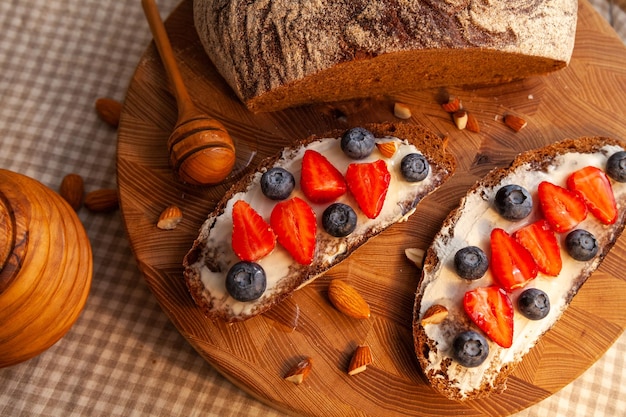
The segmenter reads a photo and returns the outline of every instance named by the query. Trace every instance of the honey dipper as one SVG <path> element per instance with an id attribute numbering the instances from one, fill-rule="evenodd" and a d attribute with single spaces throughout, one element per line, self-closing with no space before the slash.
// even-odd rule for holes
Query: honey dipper
<path id="1" fill-rule="evenodd" d="M 217 120 L 199 111 L 193 103 L 186 89 L 174 57 L 173 51 L 162 20 L 154 0 L 142 0 L 142 5 L 156 44 L 159 53 L 169 79 L 173 86 L 178 110 L 178 118 L 175 126 L 167 142 L 171 165 L 179 179 L 184 182 L 196 185 L 209 185 L 216 184 L 224 180 L 231 172 L 236 161 L 234 144 L 225 127 Z"/>

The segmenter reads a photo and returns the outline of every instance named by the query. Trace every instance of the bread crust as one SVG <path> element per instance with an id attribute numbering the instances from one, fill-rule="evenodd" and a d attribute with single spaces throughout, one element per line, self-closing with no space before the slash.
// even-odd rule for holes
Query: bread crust
<path id="1" fill-rule="evenodd" d="M 525 352 L 502 367 L 498 364 L 489 367 L 481 381 L 469 391 L 460 389 L 448 376 L 448 367 L 452 366 L 453 361 L 447 353 L 439 351 L 438 343 L 427 335 L 426 329 L 420 322 L 422 313 L 424 309 L 422 305 L 425 291 L 428 285 L 438 278 L 439 270 L 443 262 L 438 253 L 437 247 L 448 244 L 454 237 L 455 227 L 466 209 L 466 203 L 470 195 L 486 195 L 492 193 L 487 190 L 497 189 L 510 174 L 518 170 L 529 168 L 534 171 L 546 171 L 558 156 L 570 153 L 593 154 L 601 152 L 607 146 L 615 146 L 626 150 L 626 143 L 613 138 L 601 137 L 583 137 L 576 139 L 569 139 L 538 149 L 522 153 L 506 168 L 495 168 L 470 188 L 458 207 L 451 211 L 442 225 L 442 229 L 435 237 L 425 256 L 424 266 L 416 294 L 413 316 L 413 334 L 415 351 L 425 375 L 433 387 L 439 392 L 450 399 L 461 401 L 482 398 L 506 390 L 506 380 L 523 358 Z M 621 192 L 619 198 L 616 194 L 619 211 L 619 217 L 615 224 L 608 227 L 609 231 L 604 238 L 598 240 L 600 250 L 598 254 L 582 271 L 579 276 L 575 277 L 565 297 L 564 310 L 591 274 L 595 271 L 623 231 L 626 220 L 626 193 Z M 467 317 L 457 317 L 457 323 L 447 323 L 453 333 L 474 326 Z M 529 342 L 529 350 L 556 323 L 563 311 L 561 311 L 547 329 L 534 340 Z M 435 369 L 432 365 L 434 358 L 444 357 L 439 369 Z"/>
<path id="2" fill-rule="evenodd" d="M 226 207 L 236 194 L 246 191 L 258 173 L 274 165 L 284 155 L 289 155 L 304 146 L 324 138 L 339 138 L 344 131 L 336 130 L 323 135 L 312 136 L 298 142 L 277 155 L 264 160 L 255 172 L 252 172 L 234 184 L 217 205 L 200 229 L 199 234 L 183 261 L 185 281 L 193 299 L 208 317 L 229 322 L 246 320 L 269 309 L 290 295 L 297 289 L 309 282 L 346 258 L 369 239 L 378 234 L 393 223 L 378 225 L 369 229 L 366 234 L 354 234 L 342 239 L 333 238 L 318 231 L 318 246 L 339 247 L 343 250 L 330 263 L 321 256 L 316 255 L 311 265 L 301 265 L 294 263 L 290 267 L 288 277 L 280 282 L 278 291 L 256 303 L 251 311 L 240 314 L 222 307 L 202 282 L 201 271 L 203 267 L 218 271 L 217 252 L 208 252 L 207 243 L 217 218 L 225 213 Z M 456 161 L 446 150 L 446 141 L 424 127 L 406 124 L 381 123 L 383 124 L 367 124 L 363 126 L 372 132 L 377 139 L 389 136 L 404 139 L 419 149 L 429 161 L 432 174 L 432 186 L 419 190 L 411 199 L 402 203 L 402 216 L 408 216 L 421 199 L 438 187 L 452 175 L 456 167 Z"/>
<path id="3" fill-rule="evenodd" d="M 274 111 L 293 106 L 400 93 L 404 91 L 443 86 L 501 83 L 557 70 L 568 65 L 574 45 L 578 2 L 574 0 L 501 0 L 486 2 L 459 0 L 436 2 L 424 0 L 399 1 L 379 0 L 312 0 L 302 1 L 280 0 L 194 0 L 194 22 L 202 45 L 218 70 L 239 98 L 253 111 Z"/>

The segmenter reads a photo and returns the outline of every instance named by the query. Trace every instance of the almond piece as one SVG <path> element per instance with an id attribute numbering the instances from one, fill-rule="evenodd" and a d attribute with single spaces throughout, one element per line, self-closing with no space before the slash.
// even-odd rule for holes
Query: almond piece
<path id="1" fill-rule="evenodd" d="M 462 130 L 466 128 L 467 123 L 468 119 L 468 115 L 467 111 L 463 110 L 457 110 L 453 115 L 453 120 L 456 126 L 459 130 Z"/>
<path id="2" fill-rule="evenodd" d="M 480 131 L 480 127 L 478 121 L 478 120 L 473 113 L 469 112 L 467 114 L 468 117 L 466 125 L 466 129 L 474 133 L 479 133 Z"/>
<path id="3" fill-rule="evenodd" d="M 397 145 L 396 142 L 391 141 L 393 142 L 376 142 L 376 146 L 381 153 L 384 157 L 391 158 L 395 153 L 397 149 Z"/>
<path id="4" fill-rule="evenodd" d="M 460 100 L 458 97 L 450 97 L 447 102 L 442 104 L 441 107 L 442 105 L 443 110 L 449 113 L 454 113 L 461 109 L 462 107 Z"/>
<path id="5" fill-rule="evenodd" d="M 339 279 L 334 279 L 329 283 L 328 293 L 329 299 L 336 309 L 350 317 L 357 318 L 370 318 L 370 309 L 368 304 L 357 291 L 355 288 Z"/>
<path id="6" fill-rule="evenodd" d="M 178 224 L 182 221 L 183 217 L 182 212 L 176 205 L 171 205 L 162 211 L 159 217 L 157 224 L 157 228 L 164 230 L 172 230 L 176 228 Z"/>
<path id="7" fill-rule="evenodd" d="M 405 256 L 420 269 L 423 268 L 423 263 L 425 255 L 425 250 L 424 250 L 420 248 L 406 248 L 405 251 Z"/>
<path id="8" fill-rule="evenodd" d="M 394 115 L 399 118 L 402 119 L 407 119 L 411 118 L 412 114 L 410 108 L 406 104 L 398 102 L 397 101 L 394 105 Z"/>
<path id="9" fill-rule="evenodd" d="M 69 204 L 77 212 L 81 206 L 83 200 L 84 192 L 84 183 L 83 178 L 79 175 L 74 173 L 70 173 L 65 176 L 60 184 L 59 193 Z"/>
<path id="10" fill-rule="evenodd" d="M 96 100 L 95 104 L 95 108 L 98 115 L 102 120 L 111 126 L 117 128 L 119 124 L 122 108 L 122 103 L 112 99 L 104 97 Z"/>
<path id="11" fill-rule="evenodd" d="M 293 383 L 297 385 L 301 384 L 311 371 L 313 359 L 309 357 L 302 360 L 296 364 L 288 371 L 284 377 L 285 380 Z"/>
<path id="12" fill-rule="evenodd" d="M 107 212 L 115 210 L 119 207 L 119 203 L 117 191 L 114 189 L 99 189 L 88 193 L 85 197 L 84 202 L 85 207 L 91 211 L 96 212 Z"/>
<path id="13" fill-rule="evenodd" d="M 448 311 L 446 307 L 438 304 L 434 304 L 427 309 L 423 316 L 421 320 L 421 325 L 424 326 L 428 324 L 437 324 L 442 322 L 448 315 Z"/>
<path id="14" fill-rule="evenodd" d="M 348 370 L 348 375 L 352 376 L 362 372 L 366 370 L 367 366 L 371 364 L 373 361 L 370 347 L 367 345 L 359 345 L 354 352 L 349 365 Z"/>
<path id="15" fill-rule="evenodd" d="M 511 114 L 506 114 L 504 117 L 504 123 L 510 128 L 516 132 L 518 132 L 527 125 L 527 124 L 526 120 L 518 116 Z"/>

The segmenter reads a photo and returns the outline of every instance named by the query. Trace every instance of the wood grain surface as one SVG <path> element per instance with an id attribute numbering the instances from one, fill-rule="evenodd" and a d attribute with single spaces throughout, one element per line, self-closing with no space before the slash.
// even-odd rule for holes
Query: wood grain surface
<path id="1" fill-rule="evenodd" d="M 199 108 L 224 123 L 241 152 L 235 174 L 224 184 L 204 189 L 179 183 L 171 172 L 165 144 L 176 121 L 176 104 L 154 45 L 147 48 L 130 83 L 119 130 L 118 179 L 122 213 L 139 267 L 164 311 L 191 345 L 229 380 L 262 401 L 291 415 L 314 416 L 457 416 L 506 416 L 525 408 L 554 393 L 579 376 L 603 354 L 625 328 L 626 275 L 622 266 L 626 260 L 626 240 L 622 237 L 596 273 L 586 283 L 556 327 L 545 336 L 514 373 L 505 392 L 487 399 L 460 403 L 445 400 L 427 385 L 414 355 L 411 334 L 411 313 L 420 271 L 404 257 L 405 247 L 427 247 L 449 211 L 456 206 L 471 184 L 494 167 L 507 165 L 518 152 L 570 137 L 600 135 L 619 137 L 625 133 L 626 107 L 626 48 L 608 25 L 585 0 L 580 3 L 578 31 L 573 59 L 569 67 L 551 75 L 497 86 L 447 89 L 448 93 L 460 96 L 466 108 L 477 115 L 482 132 L 458 131 L 438 103 L 442 90 L 417 91 L 400 96 L 305 107 L 267 114 L 252 114 L 238 101 L 203 52 L 193 26 L 191 1 L 185 0 L 165 23 L 190 94 Z M 426 198 L 408 222 L 395 225 L 363 246 L 347 260 L 264 315 L 242 323 L 228 325 L 206 319 L 192 301 L 183 282 L 181 261 L 210 210 L 242 171 L 248 156 L 254 163 L 298 139 L 338 128 L 346 128 L 368 122 L 397 121 L 392 111 L 395 100 L 409 104 L 413 117 L 407 122 L 421 124 L 449 138 L 450 149 L 459 161 L 456 175 L 436 193 Z M 366 320 L 351 319 L 334 310 L 326 297 L 329 280 L 340 277 L 355 286 L 371 305 L 372 317 Z M 371 346 L 375 362 L 363 373 L 350 377 L 345 373 L 354 348 L 364 342 Z M 309 355 L 314 361 L 313 372 L 299 387 L 282 379 L 289 366 Z M 183 209 L 184 220 L 175 230 L 165 231 L 155 228 L 160 211 L 172 203 Z M 518 113 L 528 121 L 528 126 L 517 134 L 504 125 L 501 119 L 506 112 Z"/>

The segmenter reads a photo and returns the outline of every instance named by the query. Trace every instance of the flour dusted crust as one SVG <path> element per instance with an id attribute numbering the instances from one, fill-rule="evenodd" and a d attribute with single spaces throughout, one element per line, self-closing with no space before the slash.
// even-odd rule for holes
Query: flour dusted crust
<path id="1" fill-rule="evenodd" d="M 467 216 L 472 217 L 472 224 L 478 225 L 477 201 L 484 201 L 487 206 L 491 204 L 496 191 L 502 185 L 529 177 L 532 172 L 541 173 L 542 177 L 532 181 L 550 180 L 555 164 L 567 165 L 559 161 L 565 155 L 573 155 L 578 161 L 573 163 L 573 167 L 582 168 L 588 161 L 584 155 L 594 155 L 593 162 L 603 168 L 609 156 L 614 152 L 625 149 L 626 144 L 614 139 L 603 137 L 584 137 L 577 139 L 566 140 L 546 147 L 521 154 L 506 169 L 495 169 L 474 185 L 456 208 L 447 217 L 426 254 L 423 270 L 416 296 L 413 320 L 413 334 L 416 353 L 425 375 L 435 389 L 450 399 L 461 400 L 480 398 L 505 390 L 507 378 L 528 351 L 536 344 L 540 337 L 554 325 L 585 281 L 597 268 L 623 231 L 626 215 L 626 184 L 611 181 L 619 210 L 619 217 L 615 225 L 603 226 L 590 214 L 580 227 L 593 227 L 600 249 L 598 255 L 590 261 L 577 263 L 577 273 L 566 281 L 552 281 L 567 286 L 559 300 L 551 299 L 553 313 L 544 319 L 536 322 L 540 325 L 527 332 L 532 336 L 525 341 L 517 334 L 519 324 L 526 320 L 516 311 L 513 346 L 508 351 L 489 341 L 490 354 L 484 364 L 477 368 L 463 368 L 451 358 L 451 341 L 460 331 L 476 328 L 462 310 L 461 296 L 470 286 L 456 275 L 459 292 L 449 291 L 447 295 L 438 292 L 442 287 L 434 287 L 439 280 L 450 278 L 454 274 L 450 259 L 459 248 L 476 242 L 466 243 L 469 239 L 464 226 L 459 226 Z M 447 303 L 450 313 L 438 329 L 419 323 L 429 305 Z M 489 285 L 491 280 L 489 271 L 484 281 L 475 286 Z M 542 287 L 538 278 L 528 286 Z M 513 223 L 508 225 L 509 231 L 522 227 Z M 562 279 L 563 272 L 557 278 L 544 278 L 545 282 Z M 528 328 L 521 324 L 522 333 Z M 497 226 L 507 227 L 504 221 Z M 565 255 L 562 249 L 562 256 L 565 265 Z M 516 175 L 515 181 L 511 181 L 512 175 Z M 489 238 L 485 235 L 483 242 Z"/>
<path id="2" fill-rule="evenodd" d="M 393 224 L 410 216 L 421 199 L 443 184 L 455 171 L 455 160 L 446 150 L 445 141 L 425 128 L 413 125 L 388 123 L 363 125 L 379 140 L 399 140 L 402 144 L 396 153 L 394 163 L 387 159 L 395 189 L 389 191 L 381 214 L 377 219 L 369 220 L 359 211 L 353 197 L 348 193 L 338 200 L 350 204 L 357 212 L 357 230 L 346 238 L 334 238 L 324 232 L 318 214 L 317 249 L 312 264 L 304 266 L 296 263 L 278 244 L 272 253 L 259 261 L 268 274 L 268 288 L 260 299 L 247 303 L 237 302 L 225 292 L 225 279 L 227 271 L 237 260 L 232 250 L 230 239 L 232 220 L 228 223 L 232 204 L 238 199 L 254 199 L 250 205 L 268 220 L 273 203 L 259 192 L 259 182 L 262 172 L 277 164 L 283 166 L 286 162 L 295 163 L 295 169 L 299 170 L 300 158 L 306 146 L 332 146 L 325 155 L 331 159 L 330 153 L 335 153 L 334 157 L 347 160 L 340 148 L 338 139 L 344 131 L 336 131 L 320 136 L 312 136 L 284 150 L 278 155 L 262 162 L 257 170 L 234 184 L 203 224 L 192 247 L 184 259 L 184 278 L 194 300 L 207 316 L 230 322 L 246 320 L 265 311 L 346 258 L 361 245 Z M 393 177 L 399 175 L 399 160 L 402 152 L 407 152 L 415 148 L 426 157 L 430 165 L 430 174 L 421 184 L 404 182 Z M 292 195 L 302 195 L 298 185 L 299 173 L 293 172 L 296 177 L 296 189 Z M 384 159 L 375 148 L 371 158 Z M 316 212 L 321 211 L 326 205 L 312 205 Z M 274 275 L 275 283 L 270 285 L 270 274 Z M 404 196 L 396 202 L 389 199 Z"/>
<path id="3" fill-rule="evenodd" d="M 568 64 L 574 45 L 578 0 L 482 0 L 478 1 L 460 0 L 433 1 L 419 0 L 194 0 L 194 21 L 202 45 L 218 70 L 240 99 L 253 111 L 273 111 L 304 104 L 361 98 L 439 86 L 500 83 L 561 69 Z"/>

